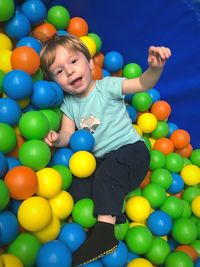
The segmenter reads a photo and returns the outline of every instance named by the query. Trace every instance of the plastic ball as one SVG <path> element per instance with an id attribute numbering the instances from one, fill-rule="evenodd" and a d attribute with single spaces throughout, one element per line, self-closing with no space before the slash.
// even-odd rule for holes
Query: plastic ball
<path id="1" fill-rule="evenodd" d="M 170 187 L 169 187 L 167 191 L 171 194 L 175 194 L 181 192 L 183 190 L 184 186 L 184 182 L 182 178 L 179 174 L 175 173 L 172 173 L 172 183 Z"/>
<path id="2" fill-rule="evenodd" d="M 157 120 L 155 116 L 153 114 L 149 113 L 143 113 L 140 115 L 139 116 L 137 120 L 137 125 L 139 126 L 143 133 L 150 133 L 155 130 L 155 129 L 157 125 Z"/>
<path id="3" fill-rule="evenodd" d="M 12 0 L 9 0 L 5 1 L 1 1 L 0 4 L 0 22 L 5 22 L 9 20 L 13 15 L 15 10 L 15 2 Z"/>
<path id="4" fill-rule="evenodd" d="M 79 224 L 75 223 L 66 223 L 68 224 L 63 224 L 61 230 L 59 234 L 58 239 L 60 241 L 68 247 L 72 253 L 78 249 L 86 239 L 86 233 L 82 227 Z"/>
<path id="5" fill-rule="evenodd" d="M 115 236 L 117 240 L 124 240 L 127 230 L 128 232 L 129 226 L 128 220 L 127 219 L 125 223 L 117 224 L 115 224 L 114 229 Z"/>
<path id="6" fill-rule="evenodd" d="M 36 51 L 32 48 L 27 46 L 22 46 L 14 49 L 11 56 L 11 64 L 13 69 L 18 69 L 26 72 L 30 75 L 31 75 L 35 74 L 38 70 L 40 66 L 40 58 Z"/>
<path id="7" fill-rule="evenodd" d="M 191 207 L 193 214 L 199 218 L 200 218 L 200 196 L 196 196 L 192 201 L 191 203 Z"/>
<path id="8" fill-rule="evenodd" d="M 0 33 L 0 49 L 5 49 L 12 50 L 13 48 L 12 42 L 10 38 L 5 34 L 4 33 Z"/>
<path id="9" fill-rule="evenodd" d="M 125 239 L 126 244 L 129 250 L 132 252 L 140 255 L 141 254 L 147 253 L 150 249 L 152 245 L 153 237 L 151 232 L 147 227 L 141 226 L 137 226 L 130 228 L 127 232 Z"/>
<path id="10" fill-rule="evenodd" d="M 149 183 L 149 184 L 145 186 L 142 192 L 142 196 L 150 202 L 151 207 L 155 209 L 160 207 L 164 202 L 166 198 L 166 193 L 164 188 L 159 184 Z"/>
<path id="11" fill-rule="evenodd" d="M 177 267 L 193 267 L 194 265 L 192 260 L 190 256 L 189 256 L 185 253 L 181 251 L 175 251 L 171 253 L 167 256 L 165 263 L 165 266 L 168 267 L 172 267 L 170 266 Z"/>
<path id="12" fill-rule="evenodd" d="M 107 53 L 106 52 L 104 59 L 104 68 L 108 70 L 110 73 L 114 73 L 122 69 L 124 65 L 124 59 L 123 57 L 119 52 L 115 51 L 111 51 Z"/>
<path id="13" fill-rule="evenodd" d="M 91 56 L 92 58 L 96 53 L 96 45 L 94 41 L 91 37 L 87 36 L 83 35 L 85 36 L 81 36 L 80 39 L 87 48 L 88 49 Z"/>
<path id="14" fill-rule="evenodd" d="M 182 251 L 186 253 L 187 255 L 191 257 L 193 261 L 196 261 L 198 257 L 198 254 L 196 250 L 190 245 L 180 245 L 176 247 L 175 251 Z"/>
<path id="15" fill-rule="evenodd" d="M 10 200 L 10 192 L 8 187 L 2 179 L 0 179 L 0 211 L 4 210 L 7 206 Z"/>
<path id="16" fill-rule="evenodd" d="M 100 67 L 96 64 L 93 65 L 92 74 L 92 79 L 94 80 L 98 80 L 102 79 L 103 74 L 102 69 L 101 67 Z"/>
<path id="17" fill-rule="evenodd" d="M 83 129 L 79 129 L 81 130 L 77 130 L 71 135 L 70 139 L 69 144 L 72 150 L 75 152 L 82 150 L 91 152 L 92 151 L 94 147 L 95 141 L 94 137 L 90 132 Z"/>
<path id="18" fill-rule="evenodd" d="M 71 18 L 68 25 L 66 29 L 68 33 L 74 35 L 78 37 L 85 36 L 87 36 L 88 32 L 88 23 L 83 18 L 79 17 L 74 17 L 72 18 Z"/>
<path id="19" fill-rule="evenodd" d="M 21 260 L 17 257 L 11 254 L 2 254 L 1 257 L 3 261 L 4 265 L 3 263 L 2 267 L 4 266 L 7 267 L 15 266 L 16 267 L 24 267 L 24 266 Z M 1 262 L 0 265 L 1 266 Z"/>
<path id="20" fill-rule="evenodd" d="M 4 123 L 0 123 L 0 152 L 6 153 L 11 152 L 14 148 L 17 142 L 16 134 L 15 133 L 14 129 L 10 126 Z"/>
<path id="21" fill-rule="evenodd" d="M 96 45 L 96 53 L 99 53 L 101 49 L 102 45 L 102 41 L 100 37 L 100 36 L 95 33 L 88 33 L 88 36 L 93 39 Z M 102 65 L 99 67 L 103 67 L 103 63 Z M 101 53 L 100 55 L 102 55 Z M 104 56 L 103 57 L 104 59 Z"/>
<path id="22" fill-rule="evenodd" d="M 46 8 L 43 2 L 42 1 L 34 0 L 29 0 L 22 3 L 21 8 L 21 10 L 26 17 L 28 18 L 32 25 L 34 25 L 42 23 L 46 17 L 47 13 Z"/>
<path id="23" fill-rule="evenodd" d="M 22 165 L 19 160 L 18 158 L 19 152 L 19 150 L 22 145 L 25 141 L 25 140 L 20 134 L 16 134 L 16 144 L 14 148 L 15 149 L 13 149 L 6 155 L 9 157 L 15 158 L 16 159 L 11 159 L 7 162 L 10 163 L 11 163 L 11 168 L 14 167 L 15 164 L 17 166 Z"/>
<path id="24" fill-rule="evenodd" d="M 55 82 L 51 82 L 52 85 L 56 92 L 56 97 L 54 105 L 56 107 L 60 106 L 60 105 L 62 102 L 64 97 L 64 93 L 60 86 Z"/>
<path id="25" fill-rule="evenodd" d="M 52 218 L 52 212 L 51 207 L 47 200 L 45 198 L 38 196 L 33 196 L 23 201 L 19 207 L 18 212 L 18 219 L 21 226 L 25 229 L 29 231 L 38 231 L 44 228 L 51 222 Z"/>
<path id="26" fill-rule="evenodd" d="M 96 222 L 96 218 L 93 215 L 94 204 L 91 198 L 84 198 L 79 200 L 75 203 L 74 208 L 72 212 L 72 215 L 73 221 L 81 225 L 81 226 L 85 228 L 89 228 L 94 226 Z"/>
<path id="27" fill-rule="evenodd" d="M 44 23 L 43 23 L 35 27 L 32 33 L 34 37 L 42 42 L 45 42 L 53 37 L 56 33 L 56 28 L 50 23 L 46 22 Z"/>
<path id="28" fill-rule="evenodd" d="M 37 171 L 38 186 L 36 194 L 43 197 L 47 199 L 51 198 L 55 196 L 61 191 L 62 181 L 61 175 L 56 170 L 52 168 L 47 167 Z"/>
<path id="29" fill-rule="evenodd" d="M 39 170 L 45 167 L 48 163 L 51 157 L 51 153 L 50 149 L 47 144 L 43 141 L 42 140 L 32 139 L 33 140 L 29 140 L 23 143 L 19 150 L 19 159 L 22 164 L 31 168 L 34 170 Z"/>
<path id="30" fill-rule="evenodd" d="M 168 196 L 163 204 L 160 208 L 160 209 L 168 214 L 172 219 L 176 219 L 180 217 L 183 211 L 183 204 L 181 200 L 182 199 L 180 199 L 175 196 Z"/>
<path id="31" fill-rule="evenodd" d="M 197 168 L 197 166 L 193 164 L 189 164 L 189 165 L 184 166 L 181 171 L 180 174 L 186 185 L 191 185 L 189 186 L 197 185 L 200 181 L 200 170 L 198 166 Z"/>
<path id="32" fill-rule="evenodd" d="M 137 116 L 137 112 L 134 107 L 133 107 L 130 105 L 126 105 L 126 109 L 130 118 L 133 124 L 136 120 Z"/>
<path id="33" fill-rule="evenodd" d="M 150 179 L 152 183 L 159 184 L 166 190 L 167 189 L 171 186 L 172 182 L 172 176 L 171 174 L 167 169 L 163 168 L 159 168 L 152 171 Z"/>
<path id="34" fill-rule="evenodd" d="M 168 138 L 167 137 L 163 137 L 158 139 L 157 139 L 154 144 L 153 149 L 158 150 L 160 150 L 163 154 L 168 155 L 168 154 L 173 152 L 174 150 L 174 145 L 172 141 Z"/>
<path id="35" fill-rule="evenodd" d="M 24 166 L 17 166 L 8 171 L 4 179 L 5 184 L 7 185 L 10 191 L 11 196 L 13 199 L 22 200 L 30 197 L 37 192 L 38 182 L 36 174 L 31 168 Z"/>
<path id="36" fill-rule="evenodd" d="M 56 149 L 52 156 L 51 161 L 51 165 L 64 165 L 66 167 L 70 166 L 69 165 L 69 161 L 72 156 L 75 153 L 69 148 L 59 148 L 57 149 Z"/>
<path id="37" fill-rule="evenodd" d="M 58 240 L 52 240 L 54 241 L 50 241 L 42 245 L 38 253 L 36 262 L 37 264 L 37 266 L 44 267 L 70 267 L 72 263 L 72 257 L 71 253 L 68 248 L 68 247 Z"/>
<path id="38" fill-rule="evenodd" d="M 44 139 L 47 135 L 50 129 L 50 125 L 48 120 L 44 114 L 43 114 L 39 111 L 30 111 L 28 112 L 27 112 L 20 118 L 19 123 L 19 127 L 21 135 L 27 139 Z"/>
<path id="39" fill-rule="evenodd" d="M 49 9 L 47 15 L 47 21 L 53 25 L 54 25 L 56 29 L 65 29 L 68 25 L 70 21 L 70 15 L 68 11 L 65 7 L 59 5 L 55 5 Z"/>
<path id="40" fill-rule="evenodd" d="M 3 177 L 6 173 L 8 168 L 8 164 L 5 156 L 1 151 L 0 153 L 0 177 Z"/>
<path id="41" fill-rule="evenodd" d="M 51 130 L 58 131 L 60 126 L 60 122 L 61 123 L 59 115 L 57 114 L 55 110 L 51 109 L 42 109 L 41 108 L 40 113 L 44 114 L 47 119 L 49 123 L 49 126 Z"/>
<path id="42" fill-rule="evenodd" d="M 166 158 L 165 156 L 161 151 L 157 150 L 152 150 L 150 153 L 150 169 L 153 170 L 157 169 L 158 168 L 163 168 L 165 166 L 166 162 Z"/>
<path id="43" fill-rule="evenodd" d="M 127 201 L 126 206 L 126 213 L 128 217 L 129 218 L 133 221 L 137 222 L 141 222 L 147 219 L 151 211 L 151 207 L 148 201 L 148 200 L 141 196 L 134 196 Z"/>
<path id="44" fill-rule="evenodd" d="M 17 236 L 19 231 L 19 224 L 16 217 L 12 212 L 5 210 L 0 213 L 0 227 L 1 231 L 0 238 L 0 245 L 1 247 L 8 244 L 14 240 Z"/>
<path id="45" fill-rule="evenodd" d="M 150 89 L 149 88 L 148 92 L 152 99 L 152 103 L 154 103 L 160 100 L 160 94 L 158 90 L 154 88 Z"/>
<path id="46" fill-rule="evenodd" d="M 194 149 L 191 154 L 190 157 L 191 162 L 195 165 L 199 167 L 200 167 L 200 149 Z"/>
<path id="47" fill-rule="evenodd" d="M 133 259 L 127 266 L 128 267 L 142 267 L 140 266 L 145 267 L 153 267 L 153 264 L 152 266 L 151 262 L 144 258 L 135 258 L 137 259 Z"/>
<path id="48" fill-rule="evenodd" d="M 170 139 L 173 143 L 175 148 L 180 149 L 181 149 L 187 146 L 190 142 L 190 137 L 189 133 L 185 130 L 181 129 L 178 129 L 176 130 L 170 135 Z"/>
<path id="49" fill-rule="evenodd" d="M 151 113 L 155 115 L 157 119 L 161 121 L 162 120 L 167 120 L 171 113 L 171 108 L 169 104 L 168 102 L 167 104 L 167 102 L 163 100 L 160 100 L 152 104 L 151 109 L 150 108 Z"/>
<path id="50" fill-rule="evenodd" d="M 127 78 L 128 79 L 140 77 L 142 73 L 142 69 L 138 64 L 134 63 L 129 63 L 125 65 L 123 69 L 123 76 Z"/>
<path id="51" fill-rule="evenodd" d="M 24 14 L 20 13 L 15 13 L 10 20 L 5 23 L 5 27 L 4 28 L 7 35 L 13 39 L 18 40 L 24 37 L 29 35 L 31 31 L 31 26 L 30 22 L 26 16 Z"/>
<path id="52" fill-rule="evenodd" d="M 159 121 L 158 120 L 157 125 L 155 129 L 151 134 L 151 135 L 154 139 L 158 139 L 164 137 L 166 137 L 168 133 L 168 126 L 167 122 L 163 121 Z"/>
<path id="53" fill-rule="evenodd" d="M 36 262 L 36 258 L 38 253 L 41 246 L 41 244 L 38 238 L 32 234 L 30 233 L 22 233 L 17 236 L 17 237 L 8 247 L 8 253 L 9 253 L 17 257 L 22 261 L 24 267 L 25 266 L 34 266 Z"/>
<path id="54" fill-rule="evenodd" d="M 142 112 L 147 111 L 150 107 L 152 105 L 152 101 L 151 96 L 147 93 L 149 92 L 141 92 L 134 94 L 134 95 L 132 99 L 132 103 L 131 103 L 132 105 L 137 111 Z"/>
<path id="55" fill-rule="evenodd" d="M 74 175 L 79 178 L 86 178 L 90 176 L 95 171 L 96 167 L 96 162 L 95 158 L 90 152 L 86 151 L 77 151 L 79 152 L 75 152 L 71 157 L 69 161 L 69 167 L 71 171 L 73 174 Z"/>
<path id="56" fill-rule="evenodd" d="M 50 166 L 58 172 L 60 173 L 62 181 L 62 185 L 61 189 L 63 190 L 67 190 L 70 186 L 72 182 L 72 174 L 69 168 L 65 166 L 61 165 L 52 165 L 54 166 Z"/>
<path id="57" fill-rule="evenodd" d="M 107 255 L 103 256 L 101 260 L 104 266 L 107 267 L 120 267 L 125 265 L 127 259 L 128 251 L 127 246 L 123 243 L 125 242 L 119 241 L 119 244 L 116 250 L 113 252 Z"/>
<path id="58" fill-rule="evenodd" d="M 167 235 L 171 232 L 172 226 L 172 220 L 170 216 L 167 213 L 160 210 L 158 210 L 153 212 L 152 212 L 149 217 L 148 216 L 147 223 L 148 227 L 155 236 L 162 236 Z"/>
<path id="59" fill-rule="evenodd" d="M 175 147 L 174 152 L 175 152 L 182 156 L 183 157 L 187 158 L 191 155 L 193 148 L 191 144 L 188 144 L 187 146 L 181 149 L 176 149 Z"/>
<path id="60" fill-rule="evenodd" d="M 66 191 L 60 191 L 57 195 L 50 199 L 49 198 L 49 203 L 52 209 L 53 214 L 57 216 L 60 220 L 66 219 L 71 213 L 73 209 L 74 205 L 74 202 L 72 196 Z"/>
<path id="61" fill-rule="evenodd" d="M 169 170 L 171 172 L 180 172 L 184 166 L 183 158 L 178 154 L 174 152 L 167 154 L 166 157 L 166 161 L 165 168 Z"/>
<path id="62" fill-rule="evenodd" d="M 13 52 L 7 49 L 0 49 L 0 69 L 5 73 L 6 73 L 12 70 L 12 67 L 10 61 L 12 53 Z"/>
<path id="63" fill-rule="evenodd" d="M 3 81 L 5 74 L 0 68 L 0 94 L 4 93 L 3 92 Z M 1 52 L 1 48 L 0 50 Z"/>
<path id="64" fill-rule="evenodd" d="M 42 46 L 41 42 L 37 39 L 31 36 L 27 36 L 22 38 L 17 42 L 16 47 L 27 46 L 34 49 L 38 54 L 40 53 Z"/>
<path id="65" fill-rule="evenodd" d="M 173 132 L 178 129 L 178 127 L 175 123 L 169 122 L 167 122 L 168 124 L 169 131 L 167 137 L 170 137 Z"/>

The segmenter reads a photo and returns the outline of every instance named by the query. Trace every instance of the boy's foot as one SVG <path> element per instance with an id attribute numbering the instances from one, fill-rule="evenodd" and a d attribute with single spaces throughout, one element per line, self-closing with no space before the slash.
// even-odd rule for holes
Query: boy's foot
<path id="1" fill-rule="evenodd" d="M 81 246 L 73 255 L 73 261 L 72 265 L 75 266 L 80 266 L 84 264 L 87 264 L 100 258 L 115 251 L 117 248 L 118 244 L 118 240 L 116 240 L 114 233 L 114 225 L 112 224 L 98 221 L 94 227 L 93 231 L 90 234 L 87 240 Z"/>

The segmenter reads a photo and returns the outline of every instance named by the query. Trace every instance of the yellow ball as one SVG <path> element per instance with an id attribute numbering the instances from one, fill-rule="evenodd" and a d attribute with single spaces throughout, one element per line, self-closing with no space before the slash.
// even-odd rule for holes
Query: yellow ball
<path id="1" fill-rule="evenodd" d="M 151 113 L 143 113 L 140 115 L 139 116 L 137 120 L 137 125 L 139 126 L 143 133 L 150 133 L 156 129 L 157 124 L 157 120 L 156 116 Z"/>
<path id="2" fill-rule="evenodd" d="M 38 185 L 38 189 L 36 193 L 38 195 L 48 199 L 53 197 L 55 196 L 61 191 L 62 187 L 62 178 L 59 172 L 52 168 L 48 167 L 47 167 L 37 171 Z"/>
<path id="3" fill-rule="evenodd" d="M 53 217 L 51 221 L 47 227 L 46 227 L 40 231 L 34 232 L 34 236 L 35 234 L 41 242 L 41 243 L 45 243 L 52 240 L 56 239 L 59 234 L 61 227 L 61 225 L 59 219 L 58 220 L 57 216 L 53 215 Z"/>
<path id="4" fill-rule="evenodd" d="M 2 265 L 0 264 L 1 267 L 24 267 L 23 263 L 22 262 L 19 258 L 14 255 L 10 254 L 2 254 L 1 257 L 2 259 L 4 264 Z"/>
<path id="5" fill-rule="evenodd" d="M 90 152 L 86 151 L 78 151 L 71 156 L 69 163 L 69 167 L 72 173 L 77 177 L 81 178 L 85 178 L 89 176 L 95 171 L 96 167 L 96 162 L 95 158 Z"/>
<path id="6" fill-rule="evenodd" d="M 137 222 L 143 222 L 147 219 L 151 212 L 151 207 L 148 201 L 148 200 L 141 196 L 133 196 L 127 201 L 126 206 L 126 213 L 130 220 Z"/>
<path id="7" fill-rule="evenodd" d="M 153 267 L 153 265 L 147 260 L 143 258 L 137 258 L 128 263 L 127 267 Z"/>
<path id="8" fill-rule="evenodd" d="M 191 206 L 192 212 L 193 212 L 195 216 L 200 217 L 200 196 L 195 197 L 192 201 Z"/>
<path id="9" fill-rule="evenodd" d="M 49 204 L 48 200 L 42 197 L 37 196 L 33 196 L 23 201 L 19 207 L 18 212 L 18 220 L 21 226 L 25 229 L 29 231 L 39 231 L 46 227 L 51 221 L 52 219 L 52 210 L 50 205 Z"/>
<path id="10" fill-rule="evenodd" d="M 80 39 L 88 49 L 90 53 L 91 57 L 93 57 L 96 53 L 96 45 L 94 41 L 91 37 L 87 36 L 81 36 Z"/>
<path id="11" fill-rule="evenodd" d="M 142 136 L 142 131 L 140 127 L 138 125 L 134 124 L 133 125 L 133 126 L 136 130 L 139 135 Z"/>
<path id="12" fill-rule="evenodd" d="M 57 216 L 60 220 L 65 219 L 70 215 L 73 209 L 74 203 L 72 196 L 66 191 L 61 191 L 59 194 L 49 200 L 50 205 L 52 208 L 53 214 Z"/>
<path id="13" fill-rule="evenodd" d="M 0 69 L 5 73 L 7 73 L 12 70 L 12 68 L 10 60 L 12 52 L 13 51 L 11 51 L 7 49 L 0 49 Z"/>
<path id="14" fill-rule="evenodd" d="M 180 174 L 182 178 L 183 179 L 185 184 L 188 185 L 192 186 L 193 185 L 197 185 L 200 181 L 200 168 L 193 164 L 190 164 L 185 166 L 184 165 L 183 169 L 182 169 Z"/>
<path id="15" fill-rule="evenodd" d="M 151 147 L 152 149 L 156 141 L 154 138 L 150 137 L 149 136 L 149 140 L 151 144 Z"/>
<path id="16" fill-rule="evenodd" d="M 146 224 L 145 224 L 141 222 L 130 222 L 129 224 L 129 228 L 131 228 L 137 226 L 142 226 L 147 227 Z"/>
<path id="17" fill-rule="evenodd" d="M 0 33 L 0 49 L 5 49 L 12 50 L 13 48 L 12 42 L 8 36 L 2 33 Z"/>

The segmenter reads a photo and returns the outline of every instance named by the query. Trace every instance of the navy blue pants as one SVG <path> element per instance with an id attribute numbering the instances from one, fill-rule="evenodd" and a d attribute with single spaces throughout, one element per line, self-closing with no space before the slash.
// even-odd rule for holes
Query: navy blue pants
<path id="1" fill-rule="evenodd" d="M 133 144 L 129 144 L 108 153 L 102 158 L 96 158 L 97 166 L 95 172 L 89 177 L 84 179 L 73 177 L 72 183 L 69 189 L 69 191 L 75 202 L 83 198 L 91 198 L 94 202 L 94 215 L 109 215 L 116 216 L 116 223 L 124 223 L 126 220 L 126 216 L 122 213 L 122 209 L 125 195 L 135 188 L 137 188 L 145 177 L 149 167 L 150 156 L 147 148 L 143 141 L 139 141 Z"/>

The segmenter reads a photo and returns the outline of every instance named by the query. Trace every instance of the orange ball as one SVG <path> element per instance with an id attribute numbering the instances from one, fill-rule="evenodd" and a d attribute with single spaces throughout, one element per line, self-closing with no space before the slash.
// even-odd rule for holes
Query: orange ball
<path id="1" fill-rule="evenodd" d="M 162 138 L 160 138 L 156 140 L 153 146 L 154 151 L 155 150 L 158 150 L 162 152 L 162 153 L 166 155 L 173 152 L 174 150 L 174 146 L 173 142 L 168 138 L 164 137 Z"/>
<path id="2" fill-rule="evenodd" d="M 96 54 L 93 58 L 94 63 L 100 67 L 101 68 L 103 68 L 104 61 L 104 57 L 103 53 L 100 53 Z"/>
<path id="3" fill-rule="evenodd" d="M 93 80 L 98 80 L 102 79 L 103 74 L 102 69 L 97 65 L 95 63 L 92 71 L 92 76 Z"/>
<path id="4" fill-rule="evenodd" d="M 150 183 L 151 172 L 149 169 L 145 177 L 141 183 L 140 183 L 139 187 L 142 189 Z"/>
<path id="5" fill-rule="evenodd" d="M 121 68 L 119 71 L 112 73 L 112 75 L 110 76 L 115 77 L 122 77 L 123 71 Z"/>
<path id="6" fill-rule="evenodd" d="M 35 172 L 30 168 L 26 166 L 16 166 L 7 172 L 4 179 L 5 184 L 8 186 L 12 198 L 18 200 L 23 200 L 28 198 L 35 194 L 37 190 L 38 184 L 37 176 Z"/>
<path id="7" fill-rule="evenodd" d="M 155 115 L 158 120 L 166 120 L 169 116 L 171 112 L 171 108 L 169 104 L 166 101 L 160 100 L 152 104 L 150 112 Z"/>
<path id="8" fill-rule="evenodd" d="M 42 42 L 45 42 L 52 38 L 56 33 L 57 30 L 56 29 L 51 23 L 43 23 L 36 27 L 35 28 L 33 31 L 33 36 L 38 39 Z"/>
<path id="9" fill-rule="evenodd" d="M 183 157 L 187 158 L 191 155 L 193 148 L 191 144 L 188 144 L 187 146 L 181 149 L 176 149 L 175 147 L 174 152 L 175 152 L 182 156 Z"/>
<path id="10" fill-rule="evenodd" d="M 68 33 L 76 36 L 79 37 L 88 35 L 88 25 L 87 23 L 83 18 L 79 17 L 75 17 L 71 18 L 69 23 L 66 29 Z"/>
<path id="11" fill-rule="evenodd" d="M 180 149 L 184 148 L 189 145 L 190 141 L 190 137 L 189 133 L 185 130 L 181 129 L 178 129 L 174 131 L 173 132 L 170 136 L 170 140 L 173 142 L 174 146 L 176 149 Z"/>
<path id="12" fill-rule="evenodd" d="M 196 250 L 190 245 L 180 245 L 176 247 L 175 250 L 176 251 L 181 251 L 186 253 L 187 255 L 191 257 L 193 261 L 196 261 L 198 257 L 198 254 Z"/>
<path id="13" fill-rule="evenodd" d="M 7 156 L 9 156 L 14 157 L 18 159 L 19 150 L 21 146 L 22 146 L 25 141 L 25 140 L 21 135 L 17 134 L 16 135 L 17 139 L 17 143 L 15 147 L 12 151 L 7 154 Z"/>
<path id="14" fill-rule="evenodd" d="M 40 58 L 36 51 L 32 48 L 27 46 L 22 46 L 14 49 L 11 55 L 11 64 L 13 69 L 19 69 L 24 71 L 31 75 L 35 74 L 38 70 L 40 66 Z"/>

